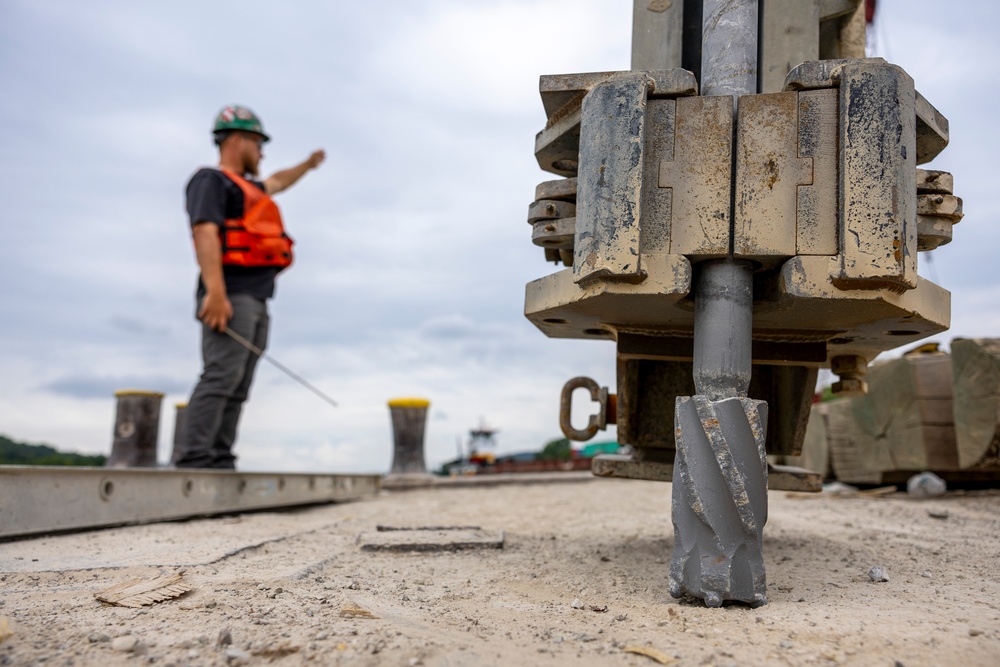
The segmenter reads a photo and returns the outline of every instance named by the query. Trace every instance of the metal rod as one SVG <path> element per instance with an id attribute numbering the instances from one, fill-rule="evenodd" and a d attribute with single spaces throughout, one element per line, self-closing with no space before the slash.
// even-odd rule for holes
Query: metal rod
<path id="1" fill-rule="evenodd" d="M 693 373 L 696 393 L 714 400 L 733 397 L 746 397 L 751 377 L 752 306 L 753 302 L 752 275 L 752 262 L 729 258 L 702 262 L 696 266 Z"/>
<path id="2" fill-rule="evenodd" d="M 736 196 L 730 196 L 730 257 L 726 260 L 712 260 L 698 265 L 695 289 L 695 306 L 693 371 L 697 393 L 716 399 L 746 396 L 751 374 L 752 307 L 753 301 L 753 265 L 747 261 L 735 261 L 732 257 Z M 735 115 L 737 95 L 757 93 L 758 0 L 705 0 L 703 15 L 702 75 L 701 88 L 703 95 L 733 95 Z"/>
<path id="3" fill-rule="evenodd" d="M 265 353 L 251 342 L 233 331 L 228 326 L 224 332 L 259 357 L 266 360 L 293 379 L 333 406 L 338 407 L 337 402 L 300 376 L 295 373 Z"/>
<path id="4" fill-rule="evenodd" d="M 758 10 L 758 0 L 705 0 L 703 13 L 702 64 L 701 95 L 735 95 L 756 93 L 757 78 Z"/>

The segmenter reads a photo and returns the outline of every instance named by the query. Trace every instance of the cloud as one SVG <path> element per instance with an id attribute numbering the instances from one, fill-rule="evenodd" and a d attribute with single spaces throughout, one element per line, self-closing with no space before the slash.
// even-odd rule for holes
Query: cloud
<path id="1" fill-rule="evenodd" d="M 115 315 L 108 321 L 112 326 L 125 332 L 130 333 L 148 335 L 162 335 L 166 334 L 171 330 L 167 327 L 162 325 L 154 325 L 139 319 L 119 315 Z"/>
<path id="2" fill-rule="evenodd" d="M 428 339 L 448 340 L 453 341 L 461 339 L 475 339 L 494 338 L 499 332 L 497 326 L 487 327 L 479 326 L 469 317 L 459 314 L 452 314 L 443 316 L 431 318 L 421 323 L 418 328 L 419 334 Z"/>
<path id="3" fill-rule="evenodd" d="M 134 375 L 130 376 L 95 376 L 90 374 L 81 376 L 66 376 L 53 380 L 42 385 L 43 389 L 61 396 L 84 399 L 105 399 L 118 391 L 130 389 L 168 393 L 178 393 L 189 387 L 175 379 L 163 376 Z"/>

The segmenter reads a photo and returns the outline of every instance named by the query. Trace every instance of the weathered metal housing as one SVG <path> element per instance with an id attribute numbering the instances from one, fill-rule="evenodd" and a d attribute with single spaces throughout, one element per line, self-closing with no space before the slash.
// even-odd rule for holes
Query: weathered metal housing
<path id="1" fill-rule="evenodd" d="M 953 196 L 950 175 L 916 169 L 939 153 L 948 142 L 948 121 L 915 90 L 912 79 L 901 69 L 878 58 L 807 61 L 787 73 L 782 93 L 737 96 L 698 96 L 695 74 L 681 69 L 542 76 L 540 90 L 548 121 L 536 140 L 536 156 L 541 169 L 566 178 L 540 184 L 529 210 L 533 242 L 565 268 L 526 285 L 525 316 L 549 337 L 615 340 L 618 353 L 617 421 L 619 442 L 635 447 L 635 459 L 668 464 L 673 459 L 674 439 L 671 415 L 675 397 L 695 394 L 690 372 L 693 342 L 692 280 L 699 261 L 729 256 L 755 262 L 752 355 L 755 366 L 749 396 L 769 403 L 768 454 L 796 454 L 800 449 L 819 367 L 860 365 L 860 371 L 843 375 L 842 392 L 862 391 L 864 363 L 879 353 L 948 329 L 950 314 L 950 292 L 918 276 L 918 253 L 950 241 L 951 226 L 961 218 L 961 200 Z"/>

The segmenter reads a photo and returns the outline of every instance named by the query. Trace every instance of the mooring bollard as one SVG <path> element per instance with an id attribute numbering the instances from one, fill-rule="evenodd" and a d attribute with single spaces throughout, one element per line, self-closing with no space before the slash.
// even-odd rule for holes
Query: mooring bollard
<path id="1" fill-rule="evenodd" d="M 117 404 L 112 451 L 106 463 L 106 467 L 157 467 L 157 447 L 160 411 L 160 404 L 164 394 L 159 392 L 136 390 L 122 390 L 115 393 Z"/>
<path id="2" fill-rule="evenodd" d="M 183 452 L 184 443 L 186 436 L 186 414 L 187 402 L 180 402 L 175 404 L 175 416 L 172 453 L 170 463 L 173 464 L 182 456 Z"/>
<path id="3" fill-rule="evenodd" d="M 424 455 L 424 441 L 426 417 L 430 401 L 419 398 L 399 398 L 388 401 L 392 420 L 394 447 L 393 462 L 387 479 L 390 483 L 394 480 L 406 484 L 430 480 L 426 469 Z"/>

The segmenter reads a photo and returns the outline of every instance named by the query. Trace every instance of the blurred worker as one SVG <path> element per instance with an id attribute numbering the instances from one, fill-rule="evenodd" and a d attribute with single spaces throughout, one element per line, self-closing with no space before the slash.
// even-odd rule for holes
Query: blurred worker
<path id="1" fill-rule="evenodd" d="M 292 263 L 292 240 L 284 231 L 280 213 L 271 196 L 294 185 L 306 172 L 319 166 L 326 158 L 323 150 L 314 151 L 303 163 L 275 173 L 262 181 L 258 180 L 263 144 L 269 140 L 258 117 L 247 107 L 226 106 L 216 118 L 213 133 L 220 152 L 219 166 L 202 168 L 190 180 L 185 194 L 200 275 L 197 291 L 197 317 L 202 323 L 203 371 L 189 401 L 186 413 L 186 437 L 176 467 L 235 469 L 235 457 L 232 453 L 242 406 L 248 394 L 259 355 L 226 333 L 227 328 L 261 350 L 265 349 L 269 324 L 266 301 L 274 295 L 276 275 Z"/>

